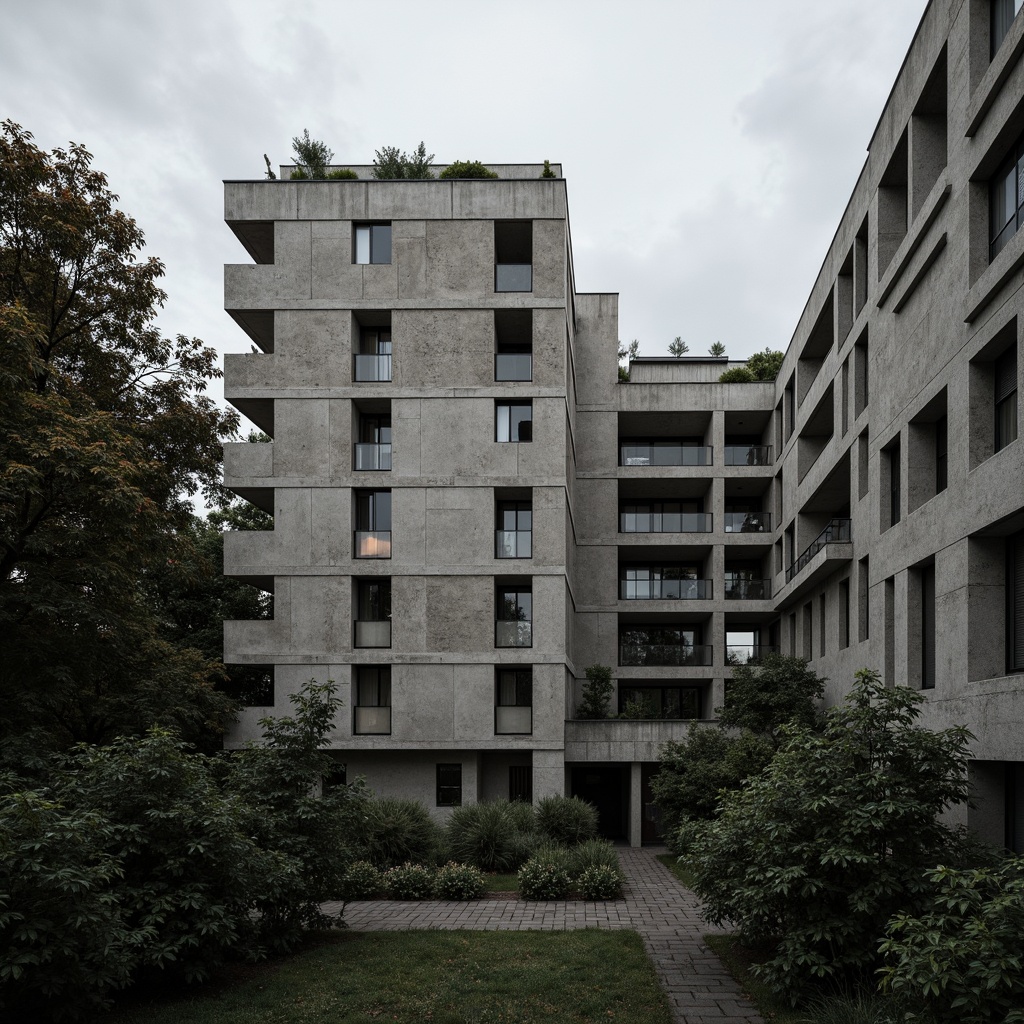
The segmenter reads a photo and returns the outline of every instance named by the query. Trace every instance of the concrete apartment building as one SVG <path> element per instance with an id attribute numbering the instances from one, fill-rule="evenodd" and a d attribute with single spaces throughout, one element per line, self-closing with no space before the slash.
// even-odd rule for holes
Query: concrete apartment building
<path id="1" fill-rule="evenodd" d="M 267 666 L 275 713 L 308 678 L 336 680 L 345 699 L 331 749 L 377 793 L 414 796 L 435 810 L 489 798 L 574 793 L 597 803 L 605 832 L 639 843 L 657 835 L 647 784 L 662 742 L 685 736 L 691 719 L 712 722 L 734 667 L 773 649 L 806 657 L 838 701 L 860 666 L 923 692 L 926 724 L 971 728 L 976 805 L 961 816 L 985 837 L 1024 852 L 1024 445 L 1019 436 L 1020 352 L 1024 305 L 1024 25 L 1019 0 L 934 0 L 928 6 L 869 145 L 869 153 L 774 383 L 719 384 L 724 359 L 634 359 L 629 383 L 617 382 L 617 295 L 576 292 L 564 179 L 542 179 L 540 165 L 491 165 L 499 180 L 374 181 L 362 166 L 359 180 L 226 182 L 226 220 L 255 263 L 226 267 L 226 308 L 262 351 L 227 359 L 225 393 L 235 406 L 273 437 L 273 443 L 226 446 L 226 485 L 274 514 L 273 532 L 228 535 L 225 572 L 274 593 L 273 620 L 226 623 L 226 661 Z M 646 716 L 590 722 L 574 717 L 586 665 L 611 665 L 617 686 L 611 709 Z M 234 745 L 254 735 L 265 707 L 246 709 L 229 740 Z"/>

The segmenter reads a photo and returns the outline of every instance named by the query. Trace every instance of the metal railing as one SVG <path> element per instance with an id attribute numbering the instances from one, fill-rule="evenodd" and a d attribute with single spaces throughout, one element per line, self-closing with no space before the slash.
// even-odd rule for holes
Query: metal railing
<path id="1" fill-rule="evenodd" d="M 670 443 L 645 443 L 635 444 L 621 443 L 620 448 L 620 465 L 626 467 L 667 467 L 690 466 L 707 466 L 713 463 L 712 447 L 692 446 Z"/>
<path id="2" fill-rule="evenodd" d="M 497 620 L 495 624 L 495 646 L 499 648 L 527 648 L 532 646 L 532 623 L 527 621 L 511 620 Z"/>
<path id="3" fill-rule="evenodd" d="M 711 645 L 648 644 L 620 644 L 619 653 L 619 665 L 624 666 L 708 666 L 712 664 L 713 649 Z"/>
<path id="4" fill-rule="evenodd" d="M 712 532 L 712 514 L 708 513 L 620 513 L 620 533 L 684 533 L 688 532 L 703 533 Z"/>
<path id="5" fill-rule="evenodd" d="M 355 531 L 355 558 L 374 558 L 387 559 L 391 557 L 391 531 Z"/>
<path id="6" fill-rule="evenodd" d="M 532 292 L 532 264 L 495 264 L 495 292 Z"/>
<path id="7" fill-rule="evenodd" d="M 355 443 L 355 471 L 370 471 L 374 470 L 391 471 L 391 443 Z"/>
<path id="8" fill-rule="evenodd" d="M 768 579 L 730 579 L 726 578 L 724 586 L 724 597 L 728 600 L 757 600 L 770 599 L 772 595 L 772 581 Z"/>
<path id="9" fill-rule="evenodd" d="M 381 355 L 373 354 L 355 354 L 354 359 L 354 381 L 359 382 L 388 382 L 392 380 L 392 356 L 388 354 Z"/>
<path id="10" fill-rule="evenodd" d="M 712 581 L 692 579 L 663 579 L 661 580 L 620 580 L 620 598 L 624 600 L 691 600 L 712 599 Z"/>
<path id="11" fill-rule="evenodd" d="M 729 644 L 726 648 L 726 664 L 730 666 L 759 665 L 764 655 L 778 653 L 778 647 L 771 645 L 735 645 Z"/>
<path id="12" fill-rule="evenodd" d="M 772 445 L 738 445 L 726 443 L 724 447 L 724 464 L 728 466 L 767 466 L 772 465 Z"/>
<path id="13" fill-rule="evenodd" d="M 800 556 L 786 571 L 786 582 L 789 583 L 828 543 L 849 543 L 852 539 L 852 521 L 848 518 L 833 518 Z"/>
<path id="14" fill-rule="evenodd" d="M 532 531 L 512 531 L 496 530 L 495 558 L 532 558 Z"/>
<path id="15" fill-rule="evenodd" d="M 500 382 L 511 381 L 532 381 L 532 353 L 498 353 L 495 357 L 495 380 Z"/>
<path id="16" fill-rule="evenodd" d="M 760 533 L 771 532 L 771 514 L 764 512 L 724 512 L 724 519 L 725 524 L 724 528 L 726 533 Z"/>

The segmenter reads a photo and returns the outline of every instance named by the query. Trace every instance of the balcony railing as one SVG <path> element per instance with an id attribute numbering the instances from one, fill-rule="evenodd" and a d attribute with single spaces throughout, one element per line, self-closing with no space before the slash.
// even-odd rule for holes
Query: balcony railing
<path id="1" fill-rule="evenodd" d="M 772 581 L 768 579 L 730 579 L 726 578 L 724 588 L 724 595 L 726 600 L 759 600 L 770 599 L 772 595 Z"/>
<path id="2" fill-rule="evenodd" d="M 532 381 L 532 353 L 498 353 L 495 357 L 495 380 L 500 382 L 509 381 Z"/>
<path id="3" fill-rule="evenodd" d="M 692 446 L 668 443 L 646 443 L 634 444 L 622 443 L 620 447 L 620 465 L 626 467 L 658 467 L 703 466 L 711 465 L 713 460 L 711 447 Z"/>
<path id="4" fill-rule="evenodd" d="M 532 264 L 495 264 L 495 292 L 532 292 Z"/>
<path id="5" fill-rule="evenodd" d="M 355 558 L 368 558 L 387 559 L 391 557 L 391 531 L 355 531 Z"/>
<path id="6" fill-rule="evenodd" d="M 712 645 L 646 644 L 620 644 L 619 653 L 619 665 L 624 666 L 708 666 L 712 664 Z"/>
<path id="7" fill-rule="evenodd" d="M 365 707 L 356 706 L 355 711 L 354 732 L 358 735 L 387 735 L 391 733 L 391 707 L 381 707 L 377 706 Z"/>
<path id="8" fill-rule="evenodd" d="M 495 558 L 532 558 L 532 531 L 510 531 L 496 530 L 496 543 Z"/>
<path id="9" fill-rule="evenodd" d="M 388 354 L 355 354 L 354 359 L 354 380 L 358 382 L 392 381 L 392 356 Z"/>
<path id="10" fill-rule="evenodd" d="M 712 581 L 708 580 L 687 579 L 677 580 L 665 579 L 667 580 L 620 580 L 620 598 L 624 600 L 703 600 L 712 598 Z"/>
<path id="11" fill-rule="evenodd" d="M 532 646 L 532 623 L 527 621 L 507 620 L 498 620 L 495 624 L 495 646 L 499 648 L 527 648 Z"/>
<path id="12" fill-rule="evenodd" d="M 620 513 L 620 533 L 685 533 L 690 532 L 707 533 L 712 531 L 712 515 L 708 513 Z"/>
<path id="13" fill-rule="evenodd" d="M 358 648 L 391 648 L 391 622 L 386 620 L 364 620 L 355 622 L 355 641 L 354 646 Z"/>
<path id="14" fill-rule="evenodd" d="M 760 533 L 771 532 L 771 514 L 764 512 L 724 512 L 725 533 Z"/>
<path id="15" fill-rule="evenodd" d="M 769 645 L 730 645 L 726 646 L 726 664 L 730 666 L 759 665 L 764 655 L 778 653 L 778 647 Z"/>
<path id="16" fill-rule="evenodd" d="M 724 447 L 724 464 L 728 466 L 767 466 L 772 465 L 772 445 L 736 445 L 727 443 Z"/>
<path id="17" fill-rule="evenodd" d="M 817 537 L 791 566 L 786 570 L 786 582 L 789 583 L 814 557 L 821 550 L 830 543 L 849 543 L 852 539 L 852 521 L 848 518 L 833 518 Z"/>
<path id="18" fill-rule="evenodd" d="M 496 706 L 495 711 L 495 734 L 532 734 L 532 706 Z"/>
<path id="19" fill-rule="evenodd" d="M 355 443 L 355 471 L 370 471 L 374 470 L 391 471 L 391 443 Z"/>

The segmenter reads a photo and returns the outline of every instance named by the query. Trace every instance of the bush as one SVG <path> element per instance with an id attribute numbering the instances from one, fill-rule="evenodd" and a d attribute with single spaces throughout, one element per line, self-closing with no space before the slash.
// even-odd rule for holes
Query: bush
<path id="1" fill-rule="evenodd" d="M 576 885 L 583 899 L 588 900 L 603 900 L 619 898 L 622 894 L 624 881 L 622 873 L 607 866 L 597 865 L 586 869 L 576 880 Z"/>
<path id="2" fill-rule="evenodd" d="M 608 703 L 614 690 L 611 669 L 607 666 L 596 664 L 585 669 L 587 683 L 582 686 L 581 700 L 576 710 L 576 717 L 583 719 L 606 719 L 609 714 Z"/>
<path id="3" fill-rule="evenodd" d="M 430 169 L 435 154 L 426 154 L 425 144 L 422 140 L 411 156 L 401 151 L 396 147 L 385 146 L 376 152 L 372 171 L 374 179 L 383 180 L 395 179 L 404 180 L 433 179 L 434 175 Z"/>
<path id="4" fill-rule="evenodd" d="M 486 888 L 484 877 L 478 869 L 470 865 L 449 862 L 439 869 L 435 878 L 435 895 L 440 899 L 462 901 L 479 899 L 484 895 Z"/>
<path id="5" fill-rule="evenodd" d="M 454 860 L 470 864 L 483 871 L 507 872 L 517 870 L 529 857 L 536 843 L 535 834 L 521 832 L 517 825 L 527 822 L 527 815 L 517 806 L 505 800 L 456 807 L 447 821 L 445 832 L 448 852 Z"/>
<path id="6" fill-rule="evenodd" d="M 876 674 L 863 669 L 842 705 L 828 710 L 822 734 L 795 726 L 767 769 L 743 788 L 725 795 L 721 817 L 705 826 L 693 843 L 694 887 L 705 903 L 704 916 L 713 923 L 734 922 L 747 943 L 776 943 L 775 954 L 758 971 L 775 991 L 792 999 L 800 995 L 812 979 L 854 984 L 871 979 L 878 962 L 879 922 L 894 912 L 918 913 L 930 896 L 924 871 L 937 863 L 958 862 L 967 850 L 963 837 L 937 820 L 943 809 L 967 800 L 966 759 L 969 734 L 963 727 L 934 732 L 914 725 L 923 696 L 905 687 L 885 688 Z"/>
<path id="7" fill-rule="evenodd" d="M 363 820 L 360 825 L 362 856 L 382 870 L 408 862 L 431 863 L 435 860 L 441 837 L 441 829 L 420 802 L 406 798 L 381 797 L 366 801 L 363 807 Z"/>
<path id="8" fill-rule="evenodd" d="M 532 859 L 519 870 L 518 877 L 520 899 L 532 901 L 566 899 L 570 891 L 571 883 L 568 873 L 563 868 Z"/>
<path id="9" fill-rule="evenodd" d="M 596 838 L 598 823 L 598 811 L 590 804 L 577 797 L 551 796 L 540 801 L 536 809 L 537 825 L 541 835 L 553 842 L 565 846 L 570 846 Z"/>
<path id="10" fill-rule="evenodd" d="M 367 861 L 358 861 L 350 866 L 346 872 L 344 886 L 344 899 L 349 900 L 360 900 L 371 899 L 381 894 L 384 890 L 384 882 L 382 872 L 373 864 Z"/>
<path id="11" fill-rule="evenodd" d="M 757 379 L 752 371 L 746 366 L 738 366 L 725 371 L 719 376 L 719 382 L 728 383 L 746 383 L 755 382 Z"/>
<path id="12" fill-rule="evenodd" d="M 941 867 L 927 873 L 932 888 L 930 901 L 922 912 L 898 914 L 889 922 L 881 949 L 885 956 L 882 985 L 905 1003 L 906 1021 L 916 1024 L 991 1024 L 1024 1021 L 1024 964 L 1021 953 L 1024 930 L 1024 859 L 1013 856 L 995 868 L 956 869 Z"/>
<path id="13" fill-rule="evenodd" d="M 747 367 L 758 381 L 775 381 L 784 359 L 784 352 L 777 350 L 772 350 L 766 347 L 765 351 L 756 353 L 747 360 Z"/>
<path id="14" fill-rule="evenodd" d="M 432 898 L 434 891 L 434 871 L 421 865 L 407 863 L 390 869 L 383 874 L 384 888 L 390 898 L 400 900 L 422 900 Z"/>
<path id="15" fill-rule="evenodd" d="M 556 178 L 557 176 L 551 168 L 549 160 L 545 159 L 543 162 L 543 169 L 540 178 Z"/>
<path id="16" fill-rule="evenodd" d="M 576 846 L 560 849 L 565 858 L 562 862 L 572 879 L 576 880 L 588 869 L 600 867 L 609 869 L 620 875 L 621 870 L 618 856 L 611 842 L 602 838 L 583 842 Z"/>
<path id="17" fill-rule="evenodd" d="M 516 831 L 526 835 L 535 835 L 537 830 L 535 809 L 532 804 L 524 801 L 509 801 L 508 806 L 508 811 Z"/>
<path id="18" fill-rule="evenodd" d="M 333 153 L 324 142 L 311 138 L 308 129 L 304 129 L 302 136 L 294 137 L 292 141 L 293 149 L 296 165 L 296 171 L 292 173 L 291 178 L 322 179 L 326 177 L 326 169 L 333 157 Z"/>
<path id="19" fill-rule="evenodd" d="M 348 168 L 340 168 L 327 172 L 325 176 L 327 180 L 358 180 L 359 176 L 356 172 Z"/>
<path id="20" fill-rule="evenodd" d="M 439 174 L 439 179 L 498 179 L 498 174 L 490 170 L 479 161 L 454 161 Z"/>
<path id="21" fill-rule="evenodd" d="M 802 658 L 777 654 L 766 654 L 759 666 L 737 666 L 729 683 L 724 707 L 716 709 L 721 727 L 745 729 L 768 738 L 777 747 L 783 726 L 795 723 L 813 729 L 821 728 L 820 703 L 824 693 L 825 681 L 807 668 L 807 662 Z"/>

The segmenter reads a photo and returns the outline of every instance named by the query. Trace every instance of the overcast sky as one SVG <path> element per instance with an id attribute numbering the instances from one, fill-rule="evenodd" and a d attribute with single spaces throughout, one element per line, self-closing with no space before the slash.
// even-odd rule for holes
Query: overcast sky
<path id="1" fill-rule="evenodd" d="M 386 0 L 237 0 L 34 0 L 32 4 L 7 1 L 0 43 L 0 114 L 24 125 L 44 148 L 82 141 L 147 236 L 148 252 L 164 260 L 169 299 L 159 321 L 166 332 L 199 336 L 222 351 L 248 351 L 251 343 L 223 311 L 221 264 L 249 259 L 223 222 L 222 179 L 262 178 L 264 152 L 275 165 L 290 160 L 291 138 L 305 128 L 333 148 L 336 163 L 368 163 L 385 143 L 410 150 L 422 139 L 438 161 L 561 162 L 568 184 L 577 289 L 620 292 L 620 338 L 640 340 L 642 355 L 661 355 L 677 334 L 698 354 L 719 339 L 734 358 L 768 347 L 785 348 L 864 160 L 868 141 L 924 8 L 924 0 L 698 0 L 607 2 L 603 0 Z"/>

